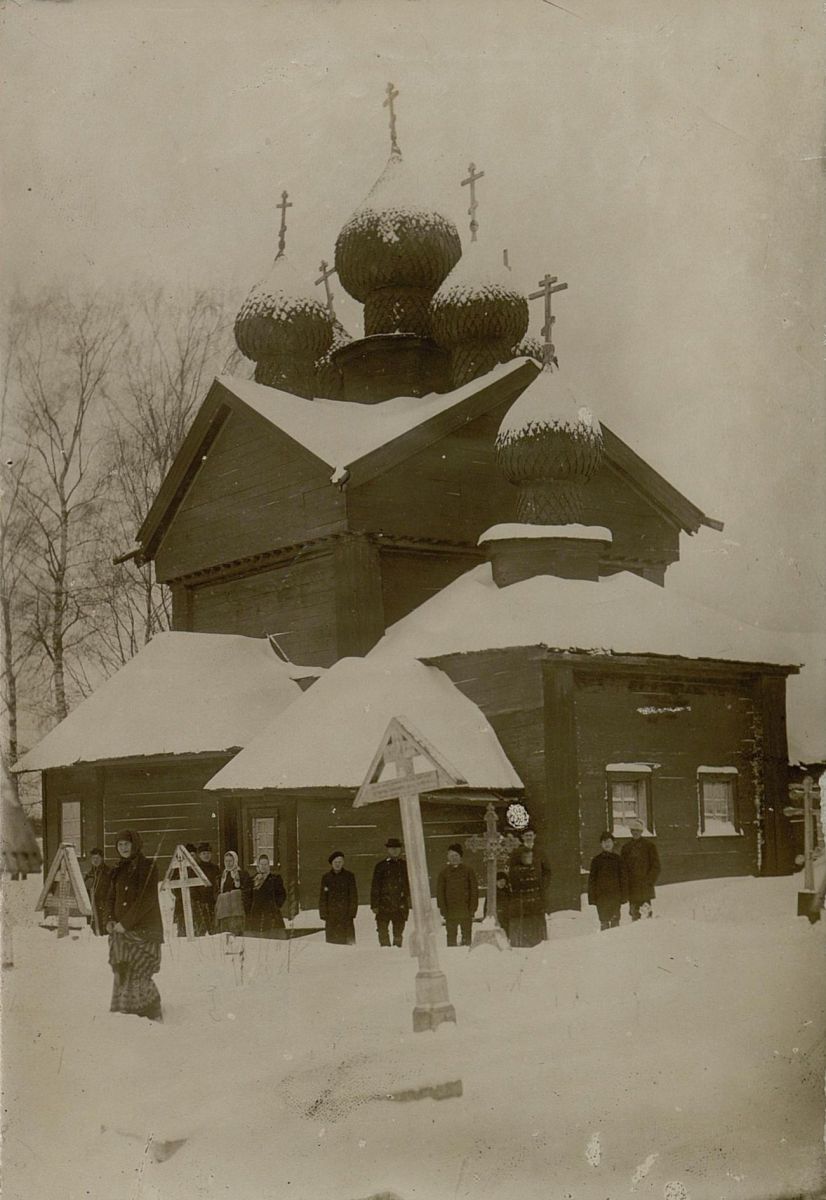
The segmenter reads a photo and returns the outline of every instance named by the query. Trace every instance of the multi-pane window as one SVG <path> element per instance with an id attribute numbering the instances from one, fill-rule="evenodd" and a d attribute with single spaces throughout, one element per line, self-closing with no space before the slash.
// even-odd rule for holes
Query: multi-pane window
<path id="1" fill-rule="evenodd" d="M 616 836 L 625 837 L 630 836 L 629 820 L 639 820 L 647 830 L 653 832 L 653 819 L 651 799 L 651 768 L 646 764 L 609 764 L 607 768 L 608 790 L 608 804 L 607 821 Z"/>
<path id="2" fill-rule="evenodd" d="M 699 821 L 699 836 L 723 836 L 737 834 L 741 831 L 738 812 L 737 795 L 737 770 L 733 767 L 701 767 L 698 771 Z"/>
<path id="3" fill-rule="evenodd" d="M 273 865 L 277 863 L 276 828 L 276 820 L 274 816 L 253 816 L 251 823 L 251 843 L 252 857 L 250 861 L 254 864 L 260 854 L 266 854 Z"/>
<path id="4" fill-rule="evenodd" d="M 69 843 L 73 845 L 79 857 L 83 855 L 82 836 L 82 825 L 81 804 L 80 800 L 63 800 L 61 807 L 61 826 L 60 839 L 61 843 Z"/>

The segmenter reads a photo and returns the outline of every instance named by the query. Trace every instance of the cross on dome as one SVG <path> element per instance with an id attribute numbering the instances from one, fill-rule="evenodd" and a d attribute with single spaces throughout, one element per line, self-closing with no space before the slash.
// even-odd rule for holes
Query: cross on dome
<path id="1" fill-rule="evenodd" d="M 545 322 L 542 329 L 544 344 L 544 361 L 546 367 L 552 364 L 559 368 L 552 339 L 552 327 L 556 319 L 551 310 L 552 294 L 569 288 L 567 283 L 557 283 L 558 277 L 547 274 L 538 282 L 539 291 L 529 294 L 528 299 L 532 300 L 544 296 L 545 304 Z"/>
<path id="2" fill-rule="evenodd" d="M 470 190 L 470 204 L 467 211 L 471 219 L 470 223 L 471 241 L 475 242 L 477 239 L 478 223 L 475 216 L 478 205 L 476 198 L 475 185 L 478 180 L 484 177 L 485 173 L 484 171 L 477 172 L 475 164 L 471 162 L 468 168 L 468 178 L 461 180 L 461 186 L 469 186 Z"/>
<path id="3" fill-rule="evenodd" d="M 281 223 L 279 232 L 278 255 L 283 254 L 285 249 L 286 221 L 286 210 L 294 205 L 288 201 L 288 194 L 286 190 L 282 192 L 281 201 L 276 207 L 281 210 Z"/>
<path id="4" fill-rule="evenodd" d="M 389 108 L 391 147 L 391 155 L 400 156 L 401 152 L 397 138 L 396 123 L 396 117 L 394 105 L 394 100 L 399 96 L 399 92 L 394 86 L 392 82 L 389 82 L 386 89 L 386 98 L 383 103 L 383 107 Z"/>
<path id="5" fill-rule="evenodd" d="M 319 266 L 320 276 L 315 282 L 315 287 L 323 283 L 325 290 L 327 307 L 331 315 L 334 316 L 333 295 L 329 282 L 329 280 L 336 272 L 335 266 L 331 268 L 325 260 L 322 260 Z"/>

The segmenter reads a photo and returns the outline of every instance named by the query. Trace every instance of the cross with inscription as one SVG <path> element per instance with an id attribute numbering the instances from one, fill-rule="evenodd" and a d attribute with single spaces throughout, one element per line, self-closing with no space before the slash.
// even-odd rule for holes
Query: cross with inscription
<path id="1" fill-rule="evenodd" d="M 556 319 L 551 310 L 551 300 L 554 293 L 568 289 L 568 283 L 557 283 L 557 277 L 547 274 L 538 284 L 540 290 L 529 295 L 529 301 L 543 296 L 545 300 L 545 323 L 541 331 L 544 339 L 544 361 L 546 366 L 552 364 L 558 368 L 558 363 L 552 339 L 552 327 Z"/>
<path id="2" fill-rule="evenodd" d="M 334 316 L 333 294 L 328 280 L 337 272 L 333 266 L 331 269 L 326 261 L 323 259 L 319 266 L 320 276 L 315 282 L 315 287 L 323 283 L 326 294 L 326 301 L 328 310 L 331 316 Z"/>
<path id="3" fill-rule="evenodd" d="M 475 214 L 478 207 L 478 203 L 476 197 L 475 185 L 478 180 L 484 177 L 485 173 L 484 171 L 477 172 L 475 164 L 471 162 L 468 167 L 469 177 L 461 181 L 461 186 L 469 186 L 470 190 L 470 204 L 467 211 L 471 219 L 470 223 L 471 237 L 472 242 L 477 241 L 478 224 Z"/>
<path id="4" fill-rule="evenodd" d="M 486 879 L 487 911 L 482 926 L 474 931 L 472 946 L 485 943 L 497 945 L 501 949 L 505 940 L 504 934 L 498 922 L 496 877 L 499 861 L 507 860 L 521 845 L 520 840 L 511 833 L 502 834 L 498 832 L 496 811 L 493 803 L 488 803 L 485 815 L 486 832 L 484 836 L 472 836 L 466 839 L 465 846 L 472 851 L 480 851 L 486 866 Z"/>
<path id="5" fill-rule="evenodd" d="M 393 83 L 388 83 L 386 90 L 386 98 L 383 103 L 383 107 L 389 108 L 391 144 L 391 154 L 399 156 L 401 152 L 397 138 L 396 123 L 396 116 L 394 106 L 394 101 L 399 95 L 399 91 L 394 87 Z"/>
<path id="6" fill-rule="evenodd" d="M 288 201 L 288 194 L 286 190 L 282 192 L 281 201 L 276 207 L 281 210 L 281 223 L 279 233 L 278 254 L 282 255 L 285 249 L 286 221 L 286 210 L 294 205 Z"/>

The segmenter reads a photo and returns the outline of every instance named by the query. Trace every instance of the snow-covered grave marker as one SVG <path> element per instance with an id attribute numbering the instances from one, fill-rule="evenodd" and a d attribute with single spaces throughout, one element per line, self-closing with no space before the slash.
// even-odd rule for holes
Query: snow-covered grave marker
<path id="1" fill-rule="evenodd" d="M 488 803 L 485 814 L 486 832 L 484 836 L 472 836 L 466 839 L 465 845 L 471 850 L 481 852 L 486 865 L 487 914 L 481 926 L 473 931 L 471 948 L 481 944 L 492 944 L 502 949 L 509 945 L 507 938 L 498 921 L 496 876 L 498 861 L 506 859 L 521 846 L 520 840 L 511 833 L 503 834 L 498 833 L 496 812 L 493 803 Z"/>
<path id="2" fill-rule="evenodd" d="M 422 736 L 412 732 L 408 722 L 394 717 L 390 722 L 354 801 L 355 808 L 390 799 L 398 799 L 407 858 L 416 936 L 419 967 L 416 977 L 416 1004 L 413 1011 L 413 1032 L 436 1028 L 441 1022 L 456 1022 L 455 1010 L 449 1000 L 446 976 L 439 966 L 433 917 L 420 803 L 420 796 L 424 793 L 443 788 L 457 786 L 465 781 Z M 427 770 L 416 772 L 416 759 L 424 761 Z M 392 769 L 396 775 L 382 779 L 382 775 Z"/>
<path id="3" fill-rule="evenodd" d="M 814 859 L 815 855 L 814 844 L 813 784 L 811 776 L 806 775 L 803 782 L 804 798 L 803 807 L 788 806 L 784 808 L 784 815 L 793 820 L 802 818 L 804 825 L 804 890 L 798 893 L 797 916 L 806 916 L 814 920 L 819 919 L 819 911 L 814 915 L 815 884 L 814 879 Z"/>
<path id="4" fill-rule="evenodd" d="M 162 889 L 181 889 L 184 920 L 187 940 L 194 940 L 194 929 L 190 891 L 192 887 L 211 886 L 210 881 L 185 846 L 179 843 L 176 847 L 161 885 Z M 194 871 L 194 875 L 190 875 L 190 869 Z"/>
<path id="5" fill-rule="evenodd" d="M 51 914 L 57 912 L 58 920 L 57 935 L 60 939 L 69 935 L 69 916 L 91 917 L 91 903 L 80 868 L 75 847 L 70 843 L 61 843 L 50 867 L 34 911 L 47 911 Z M 57 896 L 50 894 L 55 882 L 57 882 Z"/>

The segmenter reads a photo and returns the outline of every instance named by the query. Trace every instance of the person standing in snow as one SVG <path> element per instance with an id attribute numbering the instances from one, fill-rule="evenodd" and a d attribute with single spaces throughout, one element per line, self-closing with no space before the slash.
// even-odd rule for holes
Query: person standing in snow
<path id="1" fill-rule="evenodd" d="M 210 842 L 202 842 L 197 845 L 198 865 L 209 881 L 208 885 L 202 885 L 191 889 L 195 937 L 209 935 L 215 933 L 215 904 L 220 883 L 221 871 L 217 864 L 212 862 L 212 851 Z"/>
<path id="2" fill-rule="evenodd" d="M 522 846 L 532 852 L 534 868 L 538 871 L 543 900 L 543 910 L 546 915 L 551 912 L 550 899 L 550 887 L 551 871 L 546 859 L 536 844 L 536 834 L 533 829 L 527 828 L 521 834 Z M 511 865 L 518 864 L 521 860 L 521 846 L 511 856 Z"/>
<path id="3" fill-rule="evenodd" d="M 285 926 L 281 908 L 287 898 L 282 876 L 272 873 L 269 858 L 266 854 L 260 854 L 257 861 L 257 869 L 252 881 L 251 903 L 247 923 L 247 930 L 254 934 L 267 937 L 285 937 Z"/>
<path id="4" fill-rule="evenodd" d="M 225 853 L 224 860 L 225 867 L 220 879 L 215 911 L 218 933 L 242 934 L 250 904 L 251 881 L 247 872 L 240 868 L 238 854 L 231 850 Z"/>
<path id="5" fill-rule="evenodd" d="M 355 933 L 354 922 L 358 908 L 357 886 L 355 876 L 349 871 L 344 869 L 344 854 L 336 849 L 327 859 L 331 869 L 322 877 L 319 900 L 319 915 L 325 923 L 325 939 L 327 943 L 351 945 L 355 945 Z"/>
<path id="6" fill-rule="evenodd" d="M 371 909 L 375 916 L 380 946 L 391 946 L 389 928 L 392 923 L 393 946 L 402 947 L 404 929 L 410 909 L 410 890 L 406 863 L 402 857 L 402 842 L 394 837 L 389 837 L 385 844 L 387 856 L 375 865 L 371 888 Z"/>
<path id="7" fill-rule="evenodd" d="M 457 931 L 461 929 L 462 945 L 469 947 L 471 942 L 472 923 L 478 903 L 478 882 L 474 871 L 463 863 L 463 848 L 459 842 L 448 846 L 446 867 L 440 872 L 437 883 L 437 904 L 445 922 L 448 948 L 457 946 Z"/>
<path id="8" fill-rule="evenodd" d="M 629 909 L 632 921 L 639 921 L 644 910 L 646 917 L 652 917 L 652 902 L 655 895 L 655 884 L 660 874 L 660 862 L 656 845 L 652 839 L 643 838 L 644 825 L 641 820 L 634 818 L 626 822 L 631 835 L 631 840 L 622 846 L 621 857 L 626 869 Z"/>
<path id="9" fill-rule="evenodd" d="M 108 907 L 111 872 L 104 862 L 103 851 L 96 847 L 90 851 L 90 868 L 84 877 L 85 882 L 91 903 L 92 912 L 90 920 L 94 933 L 101 936 L 106 933 L 106 925 L 108 918 Z"/>
<path id="10" fill-rule="evenodd" d="M 545 907 L 540 871 L 533 861 L 533 851 L 524 845 L 519 852 L 519 860 L 510 866 L 510 916 L 509 939 L 513 947 L 527 948 L 535 946 L 546 939 Z"/>
<path id="11" fill-rule="evenodd" d="M 109 934 L 109 962 L 114 974 L 110 1011 L 134 1014 L 158 1021 L 162 1020 L 161 999 L 152 977 L 159 971 L 161 963 L 161 948 L 164 938 L 158 894 L 158 875 L 155 863 L 143 854 L 140 835 L 127 829 L 118 835 L 116 846 L 120 861 L 112 870 L 109 893 L 108 916 L 106 927 Z"/>
<path id="12" fill-rule="evenodd" d="M 619 926 L 621 907 L 628 899 L 627 879 L 625 865 L 621 857 L 614 852 L 614 842 L 612 832 L 604 831 L 600 836 L 601 851 L 591 859 L 588 889 L 588 903 L 596 906 L 600 922 L 600 929 L 605 930 Z"/>

